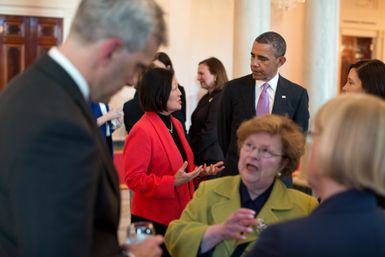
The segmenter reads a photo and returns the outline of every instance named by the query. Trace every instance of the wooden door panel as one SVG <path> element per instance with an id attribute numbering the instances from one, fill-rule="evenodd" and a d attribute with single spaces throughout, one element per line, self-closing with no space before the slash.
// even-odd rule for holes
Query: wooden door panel
<path id="1" fill-rule="evenodd" d="M 4 63 L 4 83 L 8 82 L 9 81 L 15 76 L 25 69 L 25 50 L 24 45 L 16 44 L 9 44 L 4 46 L 5 57 L 3 61 Z"/>
<path id="2" fill-rule="evenodd" d="M 62 25 L 63 23 L 61 18 L 30 17 L 28 16 L 18 16 L 0 15 L 0 47 L 1 51 L 0 62 L 0 91 L 2 90 L 9 80 L 33 63 L 36 58 L 42 54 L 47 52 L 52 46 L 56 46 L 60 44 L 62 40 Z"/>

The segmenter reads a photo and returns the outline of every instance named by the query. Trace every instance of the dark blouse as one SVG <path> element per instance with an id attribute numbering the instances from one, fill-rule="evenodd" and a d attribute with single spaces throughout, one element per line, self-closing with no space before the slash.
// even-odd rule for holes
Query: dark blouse
<path id="1" fill-rule="evenodd" d="M 175 125 L 172 125 L 171 119 L 169 115 L 163 115 L 158 113 L 158 115 L 162 120 L 169 131 L 178 149 L 182 156 L 183 160 L 183 161 L 187 161 L 187 156 L 180 139 L 174 126 Z"/>
<path id="2" fill-rule="evenodd" d="M 203 96 L 198 103 L 198 104 L 191 117 L 191 126 L 189 132 L 190 145 L 193 151 L 196 165 L 207 164 L 213 164 L 224 159 L 222 151 L 218 142 L 217 132 L 218 118 L 222 91 L 215 91 L 210 94 L 208 93 Z"/>
<path id="3" fill-rule="evenodd" d="M 265 192 L 264 192 L 255 199 L 253 201 L 251 198 L 247 188 L 243 182 L 241 180 L 240 187 L 240 193 L 241 207 L 251 209 L 255 211 L 257 216 L 263 207 L 270 195 L 272 190 L 274 182 Z"/>

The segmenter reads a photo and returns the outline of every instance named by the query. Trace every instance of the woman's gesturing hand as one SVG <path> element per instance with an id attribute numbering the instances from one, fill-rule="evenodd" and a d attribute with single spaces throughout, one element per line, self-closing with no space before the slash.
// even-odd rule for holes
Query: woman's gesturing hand
<path id="1" fill-rule="evenodd" d="M 203 176 L 211 175 L 214 175 L 219 172 L 223 170 L 225 167 L 223 166 L 224 162 L 222 161 L 220 161 L 216 163 L 208 166 L 205 164 L 203 165 L 203 169 L 201 173 L 200 174 L 201 178 Z"/>
<path id="2" fill-rule="evenodd" d="M 202 167 L 203 166 L 200 166 L 195 169 L 191 172 L 188 173 L 185 171 L 188 165 L 188 163 L 189 162 L 185 161 L 182 166 L 177 172 L 174 177 L 174 186 L 178 186 L 188 182 L 192 180 L 200 174 Z"/>

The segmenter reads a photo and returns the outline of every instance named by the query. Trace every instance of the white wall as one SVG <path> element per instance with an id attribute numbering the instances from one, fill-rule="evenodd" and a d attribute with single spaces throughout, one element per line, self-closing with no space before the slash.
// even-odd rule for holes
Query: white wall
<path id="1" fill-rule="evenodd" d="M 157 0 L 166 9 L 169 32 L 169 46 L 162 50 L 168 53 L 172 59 L 179 83 L 185 87 L 187 102 L 187 116 L 189 117 L 195 108 L 197 101 L 201 94 L 199 85 L 196 81 L 196 74 L 198 63 L 204 59 L 214 56 L 222 61 L 230 78 L 231 77 L 232 65 L 233 31 L 233 0 Z M 188 128 L 190 123 L 187 122 Z"/>
<path id="2" fill-rule="evenodd" d="M 271 30 L 278 32 L 285 38 L 287 45 L 286 62 L 280 69 L 281 74 L 290 80 L 301 85 L 306 88 L 308 86 L 304 84 L 303 64 L 304 52 L 304 31 L 305 9 L 305 4 L 299 4 L 288 10 L 278 9 L 272 5 L 271 10 L 271 18 L 270 22 L 271 26 Z"/>

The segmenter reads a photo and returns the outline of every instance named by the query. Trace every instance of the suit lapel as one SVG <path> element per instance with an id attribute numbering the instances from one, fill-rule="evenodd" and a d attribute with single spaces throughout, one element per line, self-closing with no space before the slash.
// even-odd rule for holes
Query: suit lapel
<path id="1" fill-rule="evenodd" d="M 51 77 L 56 81 L 57 81 L 57 85 L 61 86 L 70 96 L 81 111 L 87 123 L 94 138 L 100 153 L 100 157 L 107 173 L 108 180 L 109 180 L 113 188 L 116 195 L 120 198 L 119 183 L 119 179 L 106 145 L 102 138 L 99 130 L 96 124 L 96 120 L 91 112 L 91 110 L 78 87 L 71 77 L 67 73 L 66 71 L 51 58 L 47 55 L 44 55 L 37 64 L 39 69 L 40 69 Z"/>
<path id="2" fill-rule="evenodd" d="M 252 75 L 250 75 L 245 77 L 243 85 L 239 85 L 241 86 L 242 98 L 244 101 L 244 109 L 247 113 L 246 112 L 247 117 L 252 117 L 256 116 L 256 108 L 255 89 L 255 81 L 252 77 Z"/>
<path id="3" fill-rule="evenodd" d="M 282 115 L 286 115 L 287 113 L 286 109 L 287 111 L 286 105 L 287 107 L 288 93 L 288 86 L 285 82 L 283 78 L 279 75 L 278 83 L 277 84 L 277 88 L 274 100 L 274 104 L 273 106 L 272 113 Z"/>
<path id="4" fill-rule="evenodd" d="M 222 200 L 218 202 L 213 204 L 211 210 L 213 216 L 214 222 L 212 223 L 217 224 L 222 223 L 231 215 L 237 210 L 241 208 L 240 203 L 240 195 L 239 191 L 240 183 L 240 176 L 238 175 L 233 177 L 235 179 L 228 180 L 227 183 L 222 183 L 217 186 L 214 190 L 221 198 L 227 198 L 227 200 Z M 237 241 L 233 240 L 224 240 L 222 243 L 229 257 L 231 255 L 237 244 Z"/>
<path id="5" fill-rule="evenodd" d="M 147 112 L 144 114 L 149 122 L 152 126 L 154 130 L 158 135 L 165 153 L 168 159 L 171 170 L 176 171 L 179 169 L 183 162 L 182 156 L 181 155 L 170 133 L 159 116 L 154 112 Z"/>
<path id="6" fill-rule="evenodd" d="M 228 201 L 223 201 L 213 204 L 212 211 L 215 224 L 222 223 L 233 213 L 240 208 L 240 197 L 239 188 L 241 179 L 239 175 L 234 177 L 235 179 L 231 180 L 228 184 L 220 184 L 215 190 L 215 192 L 223 197 L 228 198 Z M 279 212 L 289 210 L 293 208 L 292 204 L 286 193 L 286 188 L 281 181 L 277 180 L 274 183 L 272 191 L 266 203 L 258 214 L 256 218 L 263 219 L 264 223 L 268 225 L 279 222 L 280 220 L 276 213 Z M 231 254 L 237 245 L 249 242 L 254 242 L 258 237 L 256 231 L 248 234 L 246 239 L 238 241 L 230 240 L 225 240 L 223 243 L 227 251 Z"/>

